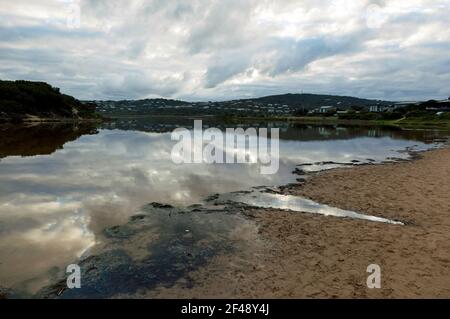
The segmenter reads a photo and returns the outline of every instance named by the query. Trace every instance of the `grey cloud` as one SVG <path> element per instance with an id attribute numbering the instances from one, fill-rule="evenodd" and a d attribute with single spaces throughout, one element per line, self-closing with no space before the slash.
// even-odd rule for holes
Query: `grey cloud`
<path id="1" fill-rule="evenodd" d="M 116 98 L 120 99 L 127 98 L 127 97 L 136 99 L 145 96 L 155 95 L 170 96 L 177 92 L 182 84 L 177 80 L 168 78 L 159 80 L 146 75 L 143 73 L 133 73 L 135 74 L 116 75 L 114 79 L 105 79 L 100 88 L 105 94 L 109 94 Z"/>
<path id="2" fill-rule="evenodd" d="M 15 48 L 5 48 L 0 47 L 0 55 L 2 61 L 14 62 L 18 62 L 23 65 L 30 65 L 40 67 L 44 65 L 56 65 L 62 62 L 64 57 L 60 50 L 55 50 L 54 52 L 50 52 L 44 49 L 37 49 L 29 48 L 25 49 Z"/>
<path id="3" fill-rule="evenodd" d="M 301 70 L 313 61 L 327 57 L 352 51 L 361 46 L 361 39 L 360 35 L 355 34 L 342 37 L 326 38 L 317 38 L 305 39 L 298 41 L 286 40 L 276 41 L 274 47 L 278 48 L 276 57 L 272 67 L 268 73 L 273 76 L 287 72 L 293 72 Z"/>
<path id="4" fill-rule="evenodd" d="M 68 29 L 63 29 L 56 27 L 48 25 L 40 26 L 18 26 L 20 27 L 2 26 L 0 24 L 0 41 L 6 41 L 10 42 L 21 41 L 30 39 L 43 38 L 47 37 L 51 38 L 55 38 L 59 37 L 64 38 L 76 38 L 83 39 L 81 38 L 100 36 L 102 33 L 87 30 L 79 29 L 70 30 Z"/>
<path id="5" fill-rule="evenodd" d="M 209 1 L 205 0 L 179 1 L 142 1 L 81 0 L 81 28 L 65 28 L 69 1 L 41 1 L 38 6 L 32 0 L 21 0 L 27 7 L 36 9 L 36 14 L 12 1 L 0 9 L 0 77 L 7 79 L 23 79 L 47 81 L 68 93 L 83 99 L 143 98 L 148 96 L 181 97 L 191 100 L 220 99 L 292 92 L 303 89 L 315 93 L 356 94 L 366 97 L 401 99 L 408 95 L 425 98 L 438 98 L 447 95 L 450 76 L 448 53 L 450 45 L 449 3 L 445 0 L 366 0 L 359 2 L 349 1 L 313 0 Z M 374 28 L 366 23 L 367 7 L 372 4 L 379 5 L 383 21 Z"/>
<path id="6" fill-rule="evenodd" d="M 250 62 L 247 56 L 243 55 L 239 52 L 235 52 L 226 56 L 217 58 L 212 62 L 207 71 L 205 78 L 205 82 L 206 88 L 213 88 L 237 74 L 238 74 L 244 71 L 248 68 Z"/>
<path id="7" fill-rule="evenodd" d="M 297 41 L 290 39 L 273 39 L 269 41 L 266 46 L 256 47 L 251 51 L 234 51 L 226 56 L 222 56 L 214 61 L 209 67 L 206 76 L 206 88 L 213 88 L 234 76 L 250 68 L 256 69 L 262 73 L 269 75 L 273 77 L 288 72 L 294 72 L 302 70 L 309 64 L 319 59 L 352 51 L 361 48 L 361 34 L 348 35 L 348 36 L 332 38 L 317 38 L 305 39 Z M 271 55 L 263 65 L 258 64 L 257 58 L 252 61 L 250 57 L 263 55 L 268 52 Z"/>
<path id="8" fill-rule="evenodd" d="M 251 34 L 246 33 L 253 8 L 250 4 L 254 1 L 245 1 L 231 0 L 229 1 L 219 1 L 211 2 L 204 12 L 200 12 L 200 19 L 193 25 L 186 43 L 192 53 L 198 53 L 204 51 L 208 52 L 225 49 L 235 49 L 240 46 L 245 46 L 247 41 L 252 41 Z"/>

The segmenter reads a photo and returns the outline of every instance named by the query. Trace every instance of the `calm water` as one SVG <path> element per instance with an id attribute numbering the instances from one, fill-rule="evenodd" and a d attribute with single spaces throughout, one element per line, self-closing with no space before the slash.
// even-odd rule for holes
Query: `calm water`
<path id="1" fill-rule="evenodd" d="M 256 186 L 276 186 L 294 182 L 299 177 L 291 173 L 298 164 L 309 164 L 304 169 L 315 170 L 334 167 L 340 163 L 365 163 L 408 158 L 407 148 L 422 150 L 436 146 L 435 139 L 447 136 L 446 132 L 428 131 L 405 131 L 376 128 L 291 125 L 271 123 L 269 127 L 281 127 L 280 156 L 280 169 L 277 175 L 261 175 L 257 165 L 174 165 L 170 156 L 173 143 L 169 132 L 178 126 L 192 126 L 193 121 L 182 121 L 170 120 L 163 123 L 144 119 L 127 119 L 107 124 L 100 128 L 63 126 L 41 126 L 32 128 L 0 127 L 2 138 L 0 142 L 0 286 L 33 293 L 51 282 L 58 273 L 67 265 L 75 262 L 92 247 L 105 241 L 104 228 L 127 223 L 130 217 L 141 211 L 146 204 L 156 202 L 181 207 L 199 203 L 212 194 L 248 190 Z M 218 127 L 237 126 L 211 122 L 206 125 Z"/>

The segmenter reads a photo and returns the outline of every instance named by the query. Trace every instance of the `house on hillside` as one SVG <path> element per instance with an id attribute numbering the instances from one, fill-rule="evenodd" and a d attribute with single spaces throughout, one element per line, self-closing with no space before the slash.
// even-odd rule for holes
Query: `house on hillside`
<path id="1" fill-rule="evenodd" d="M 386 111 L 387 109 L 387 107 L 383 105 L 373 105 L 371 106 L 370 106 L 369 110 L 371 111 L 369 112 L 377 113 L 381 113 Z"/>
<path id="2" fill-rule="evenodd" d="M 327 113 L 334 112 L 336 111 L 336 107 L 332 106 L 321 106 L 319 109 L 319 113 L 323 114 Z"/>
<path id="3" fill-rule="evenodd" d="M 330 112 L 336 112 L 337 108 L 333 106 L 321 106 L 321 107 L 313 109 L 308 112 L 308 114 L 326 114 Z"/>

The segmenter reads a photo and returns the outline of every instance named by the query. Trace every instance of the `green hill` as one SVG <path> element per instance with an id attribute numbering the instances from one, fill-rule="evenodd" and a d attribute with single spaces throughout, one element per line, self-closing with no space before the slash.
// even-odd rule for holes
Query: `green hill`
<path id="1" fill-rule="evenodd" d="M 22 121 L 33 118 L 48 119 L 89 119 L 98 118 L 99 116 L 95 111 L 96 105 L 88 103 L 83 103 L 71 96 L 62 94 L 58 88 L 55 88 L 44 82 L 14 81 L 0 81 L 0 120 L 9 121 Z"/>
<path id="2" fill-rule="evenodd" d="M 353 106 L 366 107 L 377 104 L 384 105 L 389 105 L 393 102 L 378 100 L 372 100 L 346 96 L 311 94 L 286 94 L 282 95 L 276 95 L 247 100 L 261 103 L 282 104 L 293 106 L 300 106 L 303 108 L 308 110 L 323 106 L 332 106 L 339 107 L 343 109 L 347 109 Z"/>

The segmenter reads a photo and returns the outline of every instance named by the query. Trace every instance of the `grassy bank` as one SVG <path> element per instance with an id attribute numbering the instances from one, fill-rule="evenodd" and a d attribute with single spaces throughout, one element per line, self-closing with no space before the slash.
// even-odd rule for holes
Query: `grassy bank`
<path id="1" fill-rule="evenodd" d="M 378 121 L 382 123 L 384 122 L 390 125 L 395 125 L 403 127 L 422 128 L 446 128 L 446 129 L 450 128 L 450 119 L 436 119 L 416 118 L 405 118 L 405 119 L 390 121 Z"/>

